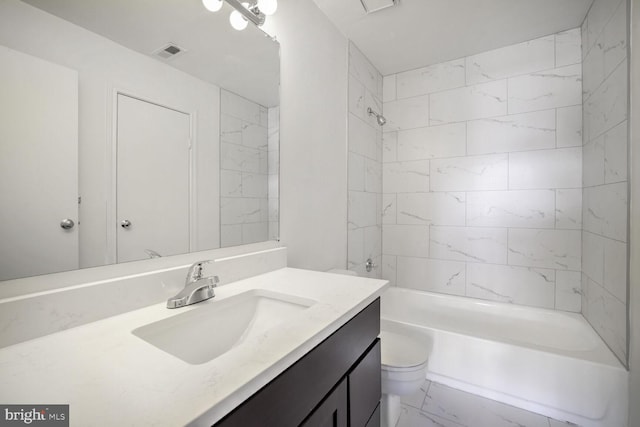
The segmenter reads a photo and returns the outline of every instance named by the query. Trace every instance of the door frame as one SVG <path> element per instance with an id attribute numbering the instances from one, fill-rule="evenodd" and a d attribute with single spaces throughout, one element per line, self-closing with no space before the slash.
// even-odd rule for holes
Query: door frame
<path id="1" fill-rule="evenodd" d="M 189 252 L 194 252 L 197 233 L 197 153 L 197 136 L 195 131 L 197 122 L 197 112 L 181 106 L 171 105 L 169 103 L 158 100 L 156 96 L 150 96 L 133 90 L 113 86 L 107 89 L 112 94 L 106 98 L 111 100 L 107 108 L 107 138 L 105 158 L 105 167 L 106 177 L 105 181 L 106 209 L 106 241 L 105 264 L 117 264 L 117 162 L 118 104 L 118 97 L 121 95 L 188 115 L 189 119 L 189 190 Z"/>

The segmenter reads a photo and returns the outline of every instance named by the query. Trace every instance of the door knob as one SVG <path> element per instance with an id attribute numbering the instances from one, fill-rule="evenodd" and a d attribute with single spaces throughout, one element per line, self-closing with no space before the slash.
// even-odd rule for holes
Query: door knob
<path id="1" fill-rule="evenodd" d="M 72 229 L 73 228 L 75 224 L 73 220 L 68 218 L 63 220 L 62 220 L 60 224 L 60 227 L 66 230 Z"/>
<path id="2" fill-rule="evenodd" d="M 130 228 L 131 224 L 132 223 L 128 220 L 125 220 L 121 221 L 121 226 L 126 229 Z"/>

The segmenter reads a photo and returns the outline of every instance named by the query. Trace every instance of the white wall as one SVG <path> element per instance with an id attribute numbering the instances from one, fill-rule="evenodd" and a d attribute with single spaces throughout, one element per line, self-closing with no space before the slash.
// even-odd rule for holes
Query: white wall
<path id="1" fill-rule="evenodd" d="M 281 45 L 280 176 L 280 233 L 283 244 L 287 246 L 289 266 L 319 270 L 346 266 L 347 230 L 347 73 L 347 40 L 330 22 L 311 0 L 280 0 L 277 14 L 268 18 L 264 28 L 267 32 L 276 36 Z"/>
<path id="2" fill-rule="evenodd" d="M 80 215 L 80 267 L 101 265 L 113 261 L 107 253 L 107 200 L 110 189 L 110 151 L 114 90 L 119 89 L 142 98 L 194 114 L 194 135 L 196 139 L 198 182 L 197 192 L 198 204 L 197 218 L 198 232 L 194 247 L 197 251 L 219 247 L 219 87 L 204 82 L 72 24 L 16 0 L 3 0 L 0 4 L 0 44 L 79 71 L 79 178 L 82 201 Z"/>
<path id="3" fill-rule="evenodd" d="M 384 78 L 384 114 L 389 122 L 383 129 L 383 276 L 399 286 L 444 293 L 561 310 L 580 311 L 581 223 L 581 79 L 580 30 L 569 31 L 447 62 L 388 76 Z"/>

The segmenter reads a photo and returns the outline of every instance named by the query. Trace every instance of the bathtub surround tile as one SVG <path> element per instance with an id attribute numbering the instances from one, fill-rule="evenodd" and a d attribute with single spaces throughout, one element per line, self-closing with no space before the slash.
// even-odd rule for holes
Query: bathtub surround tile
<path id="1" fill-rule="evenodd" d="M 571 30 L 555 34 L 555 66 L 559 67 L 572 64 L 581 63 L 582 59 L 581 36 L 581 28 L 576 28 Z"/>
<path id="2" fill-rule="evenodd" d="M 382 194 L 382 207 L 381 211 L 382 219 L 382 224 L 397 224 L 397 196 L 394 192 L 390 194 Z"/>
<path id="3" fill-rule="evenodd" d="M 253 148 L 222 142 L 221 145 L 221 169 L 258 173 L 262 172 L 264 158 L 265 160 L 267 155 L 263 151 Z"/>
<path id="4" fill-rule="evenodd" d="M 583 222 L 585 230 L 607 237 L 618 240 L 623 242 L 627 240 L 627 182 L 608 184 L 584 189 L 583 196 Z"/>
<path id="5" fill-rule="evenodd" d="M 383 193 L 389 193 L 412 192 L 428 192 L 430 180 L 430 165 L 428 160 L 419 160 L 415 161 L 393 162 L 383 164 Z"/>
<path id="6" fill-rule="evenodd" d="M 364 228 L 364 250 L 365 262 L 367 257 L 373 259 L 379 256 L 382 252 L 382 243 L 381 239 L 382 237 L 381 226 L 376 225 Z M 379 266 L 379 262 L 375 264 Z"/>
<path id="7" fill-rule="evenodd" d="M 518 189 L 568 188 L 582 188 L 582 149 L 579 147 L 550 150 L 542 150 L 509 154 L 509 189 L 513 190 Z"/>
<path id="8" fill-rule="evenodd" d="M 349 151 L 374 160 L 378 160 L 381 158 L 381 154 L 378 149 L 377 143 L 378 137 L 375 129 L 353 114 L 349 114 L 348 131 Z"/>
<path id="9" fill-rule="evenodd" d="M 380 126 L 377 122 L 377 117 L 373 115 L 368 114 L 367 110 L 370 108 L 375 112 L 381 114 L 383 111 L 383 104 L 381 100 L 367 89 L 365 92 L 364 105 L 363 113 L 365 122 L 375 129 L 381 132 L 382 130 Z"/>
<path id="10" fill-rule="evenodd" d="M 569 147 L 577 147 L 583 145 L 582 125 L 582 105 L 560 108 L 556 109 L 556 145 L 558 148 Z"/>
<path id="11" fill-rule="evenodd" d="M 465 295 L 465 262 L 459 262 L 398 256 L 397 259 L 397 286 L 425 291 L 435 292 L 461 296 Z"/>
<path id="12" fill-rule="evenodd" d="M 467 194 L 466 219 L 466 225 L 471 226 L 541 228 L 555 228 L 555 218 L 554 211 L 556 195 L 555 190 L 524 190 L 522 191 L 504 191 L 472 192 Z"/>
<path id="13" fill-rule="evenodd" d="M 549 268 L 578 271 L 581 267 L 581 234 L 579 230 L 546 230 L 524 229 L 509 229 L 509 237 L 508 246 L 509 250 L 508 265 Z"/>
<path id="14" fill-rule="evenodd" d="M 349 151 L 348 156 L 348 189 L 356 191 L 364 191 L 365 171 L 365 157 Z"/>
<path id="15" fill-rule="evenodd" d="M 348 230 L 348 269 L 352 269 L 365 261 L 364 250 L 364 228 L 357 228 Z"/>
<path id="16" fill-rule="evenodd" d="M 235 224 L 233 225 L 221 225 L 221 247 L 235 246 L 243 244 L 242 237 L 242 224 Z"/>
<path id="17" fill-rule="evenodd" d="M 359 81 L 352 75 L 350 75 L 348 85 L 348 92 L 349 112 L 361 119 L 365 120 L 365 113 L 366 109 L 365 104 L 365 88 L 363 84 Z"/>
<path id="18" fill-rule="evenodd" d="M 620 124 L 607 132 L 604 136 L 604 183 L 611 183 L 627 181 L 628 155 L 628 135 L 627 130 L 628 124 L 626 120 Z"/>
<path id="19" fill-rule="evenodd" d="M 242 172 L 238 171 L 220 170 L 220 197 L 242 197 Z"/>
<path id="20" fill-rule="evenodd" d="M 628 106 L 627 97 L 627 61 L 625 60 L 620 64 L 594 92 L 585 104 L 585 116 L 588 123 L 588 131 L 591 138 L 597 137 L 606 131 L 617 125 L 626 119 Z"/>
<path id="21" fill-rule="evenodd" d="M 370 193 L 353 191 L 349 191 L 348 200 L 348 213 L 349 229 L 359 228 L 377 225 L 377 200 L 378 196 L 374 193 Z"/>
<path id="22" fill-rule="evenodd" d="M 242 224 L 242 241 L 247 244 L 252 243 L 262 242 L 268 240 L 268 222 L 260 222 L 258 223 Z"/>
<path id="23" fill-rule="evenodd" d="M 223 114 L 234 117 L 243 121 L 246 122 L 259 125 L 266 127 L 266 121 L 262 117 L 263 113 L 266 113 L 263 107 L 249 100 L 223 89 L 221 92 L 221 99 L 220 103 Z"/>
<path id="24" fill-rule="evenodd" d="M 604 46 L 602 42 L 597 42 L 590 50 L 586 57 L 584 57 L 583 64 L 583 99 L 588 99 L 602 82 L 606 76 L 604 68 Z"/>
<path id="25" fill-rule="evenodd" d="M 579 313 L 581 310 L 582 297 L 581 278 L 581 273 L 578 271 L 570 271 L 556 270 L 555 297 L 555 309 L 560 310 Z"/>
<path id="26" fill-rule="evenodd" d="M 602 40 L 604 55 L 604 70 L 606 75 L 612 72 L 622 61 L 626 59 L 627 51 L 627 25 L 626 21 L 627 9 L 626 2 L 621 2 L 605 27 L 599 39 Z"/>
<path id="27" fill-rule="evenodd" d="M 397 99 L 412 97 L 418 95 L 424 95 L 440 91 L 465 86 L 465 59 L 454 60 L 396 74 Z"/>
<path id="28" fill-rule="evenodd" d="M 401 131 L 397 131 L 397 160 L 401 161 L 421 159 L 427 159 L 463 156 L 466 154 L 466 131 L 464 122 L 444 125 L 425 127 Z"/>
<path id="29" fill-rule="evenodd" d="M 430 230 L 430 240 L 429 244 L 430 258 L 446 260 L 480 262 L 506 264 L 507 256 L 507 229 L 501 228 L 444 227 L 432 226 Z"/>
<path id="30" fill-rule="evenodd" d="M 377 193 L 382 193 L 382 166 L 380 162 L 368 158 L 365 159 L 364 190 L 368 192 Z"/>
<path id="31" fill-rule="evenodd" d="M 396 130 L 401 130 L 429 126 L 429 114 L 430 110 L 429 103 L 429 95 L 424 95 L 392 101 L 385 102 L 383 107 L 384 115 L 387 120 L 385 127 L 385 131 Z"/>
<path id="32" fill-rule="evenodd" d="M 488 264 L 467 263 L 467 272 L 466 296 L 502 302 L 519 304 L 547 308 L 554 308 L 555 302 L 555 270 L 549 269 L 530 268 Z"/>
<path id="33" fill-rule="evenodd" d="M 375 68 L 359 49 L 351 41 L 349 44 L 349 74 L 362 83 L 367 90 L 375 94 L 380 98 L 382 97 L 381 90 L 379 93 L 379 88 L 382 78 L 379 73 Z"/>
<path id="34" fill-rule="evenodd" d="M 268 199 L 268 175 L 264 174 L 242 173 L 242 197 L 248 197 L 261 198 Z"/>
<path id="35" fill-rule="evenodd" d="M 465 226 L 465 193 L 454 193 L 438 192 L 436 193 L 405 193 L 397 194 L 397 224 L 438 225 L 454 225 Z"/>
<path id="36" fill-rule="evenodd" d="M 431 191 L 470 191 L 493 190 L 507 190 L 508 163 L 508 154 L 494 154 L 496 155 L 473 156 L 431 160 Z"/>
<path id="37" fill-rule="evenodd" d="M 383 78 L 383 102 L 393 101 L 397 99 L 397 88 L 396 90 L 397 82 L 397 74 L 385 76 Z"/>
<path id="38" fill-rule="evenodd" d="M 580 230 L 582 227 L 582 189 L 556 189 L 555 214 L 555 227 L 558 229 L 571 229 Z"/>
<path id="39" fill-rule="evenodd" d="M 248 123 L 243 123 L 242 128 L 242 145 L 266 151 L 268 148 L 268 129 L 264 126 Z"/>
<path id="40" fill-rule="evenodd" d="M 586 18 L 588 24 L 587 31 L 587 40 L 589 48 L 593 46 L 603 30 L 620 4 L 624 2 L 620 0 L 595 0 Z"/>
<path id="41" fill-rule="evenodd" d="M 582 256 L 583 260 L 582 265 L 582 270 L 583 274 L 600 284 L 604 283 L 604 263 L 605 239 L 601 236 L 585 231 L 582 231 Z"/>
<path id="42" fill-rule="evenodd" d="M 627 298 L 627 244 L 615 240 L 604 238 L 604 287 L 609 293 L 622 302 L 626 304 Z"/>
<path id="43" fill-rule="evenodd" d="M 414 257 L 429 257 L 429 236 L 430 232 L 428 226 L 410 225 L 386 225 L 383 229 L 382 237 L 383 245 L 383 253 L 387 255 L 392 255 Z"/>
<path id="44" fill-rule="evenodd" d="M 490 117 L 501 116 L 507 114 L 507 80 L 496 81 L 459 88 L 436 93 L 430 95 L 430 123 L 434 125 Z"/>
<path id="45" fill-rule="evenodd" d="M 382 159 L 384 163 L 394 162 L 398 160 L 397 154 L 397 150 L 398 132 L 393 131 L 391 132 L 384 132 L 382 138 L 383 144 L 383 148 Z"/>
<path id="46" fill-rule="evenodd" d="M 508 79 L 508 112 L 512 114 L 560 107 L 577 105 L 582 102 L 582 73 L 580 64 L 577 64 L 538 72 Z"/>
<path id="47" fill-rule="evenodd" d="M 604 137 L 602 136 L 586 143 L 583 148 L 583 157 L 584 161 L 583 176 L 583 183 L 584 187 L 589 187 L 604 184 L 605 166 L 605 152 Z"/>
<path id="48" fill-rule="evenodd" d="M 397 257 L 390 255 L 382 255 L 382 276 L 381 274 L 382 279 L 388 280 L 391 286 L 396 286 L 396 279 L 397 269 L 396 265 L 397 261 Z"/>
<path id="49" fill-rule="evenodd" d="M 598 284 L 587 278 L 587 302 L 588 306 L 587 311 L 587 319 L 594 328 L 620 360 L 626 360 L 626 305 L 613 296 Z"/>
<path id="50" fill-rule="evenodd" d="M 546 110 L 536 112 L 483 119 L 467 122 L 467 155 L 503 153 L 541 149 L 556 148 L 556 110 Z"/>
<path id="51" fill-rule="evenodd" d="M 254 198 L 221 198 L 221 224 L 224 225 L 250 223 L 261 222 L 261 212 L 260 199 Z"/>
<path id="52" fill-rule="evenodd" d="M 475 84 L 552 68 L 555 66 L 555 37 L 552 35 L 525 42 L 481 53 L 466 58 L 466 69 L 467 85 Z"/>
<path id="53" fill-rule="evenodd" d="M 235 117 L 230 116 L 226 114 L 220 114 L 220 138 L 221 142 L 233 144 L 242 145 L 242 120 Z"/>

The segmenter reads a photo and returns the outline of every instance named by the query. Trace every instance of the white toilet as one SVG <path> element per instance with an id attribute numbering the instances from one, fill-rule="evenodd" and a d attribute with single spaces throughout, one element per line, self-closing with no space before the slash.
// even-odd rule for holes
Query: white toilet
<path id="1" fill-rule="evenodd" d="M 382 386 L 381 417 L 382 427 L 395 427 L 400 416 L 401 396 L 408 395 L 415 393 L 425 381 L 428 357 L 428 351 L 427 346 L 407 336 L 382 330 L 380 334 L 381 342 Z"/>
<path id="2" fill-rule="evenodd" d="M 395 427 L 399 419 L 401 406 L 401 396 L 413 394 L 418 391 L 426 378 L 428 355 L 428 349 L 427 345 L 407 336 L 383 330 L 380 334 L 381 342 L 381 372 L 382 384 L 381 421 L 382 427 Z M 328 271 L 331 273 L 357 276 L 354 271 L 334 269 Z"/>

